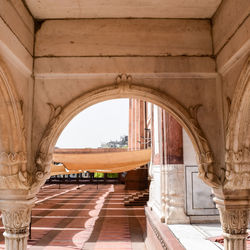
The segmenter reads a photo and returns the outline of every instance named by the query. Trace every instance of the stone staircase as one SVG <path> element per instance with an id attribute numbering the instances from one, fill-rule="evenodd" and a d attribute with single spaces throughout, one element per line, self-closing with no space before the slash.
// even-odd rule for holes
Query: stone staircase
<path id="1" fill-rule="evenodd" d="M 149 198 L 149 191 L 147 190 L 143 190 L 138 192 L 125 195 L 124 200 L 124 205 L 127 206 L 142 206 L 146 205 L 147 202 Z"/>

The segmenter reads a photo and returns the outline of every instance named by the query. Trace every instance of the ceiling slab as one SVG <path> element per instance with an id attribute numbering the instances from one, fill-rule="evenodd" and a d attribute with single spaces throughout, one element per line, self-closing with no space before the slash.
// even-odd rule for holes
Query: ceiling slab
<path id="1" fill-rule="evenodd" d="M 55 19 L 78 18 L 211 18 L 220 4 L 222 0 L 107 0 L 52 0 L 24 0 L 33 15 L 37 19 Z"/>

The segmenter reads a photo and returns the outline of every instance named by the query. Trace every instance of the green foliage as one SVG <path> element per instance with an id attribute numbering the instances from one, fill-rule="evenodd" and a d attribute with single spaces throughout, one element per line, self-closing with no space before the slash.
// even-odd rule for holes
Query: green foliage
<path id="1" fill-rule="evenodd" d="M 118 178 L 118 173 L 107 173 L 107 178 Z"/>
<path id="2" fill-rule="evenodd" d="M 99 173 L 95 172 L 94 174 L 94 178 L 104 178 L 104 173 Z"/>

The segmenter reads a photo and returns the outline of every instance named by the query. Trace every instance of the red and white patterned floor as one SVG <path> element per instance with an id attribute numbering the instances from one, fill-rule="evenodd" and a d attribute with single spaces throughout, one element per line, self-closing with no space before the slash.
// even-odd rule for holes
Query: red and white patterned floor
<path id="1" fill-rule="evenodd" d="M 143 237 L 145 226 L 145 215 L 143 207 L 125 207 L 123 203 L 123 198 L 125 193 L 123 185 L 99 185 L 97 190 L 97 185 L 81 185 L 79 190 L 76 185 L 61 185 L 60 190 L 58 185 L 52 185 L 43 187 L 38 195 L 38 203 L 32 211 L 32 236 L 28 243 L 28 249 L 33 250 L 68 250 L 73 249 L 96 250 L 119 249 L 130 250 L 145 249 Z M 4 240 L 2 235 L 3 229 L 1 229 L 0 235 L 0 249 L 4 249 Z"/>

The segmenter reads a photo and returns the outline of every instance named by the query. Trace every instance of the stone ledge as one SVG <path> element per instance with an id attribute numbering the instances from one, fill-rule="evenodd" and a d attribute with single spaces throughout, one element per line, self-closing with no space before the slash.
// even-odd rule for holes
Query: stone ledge
<path id="1" fill-rule="evenodd" d="M 204 224 L 209 223 L 220 223 L 220 220 L 219 215 L 192 215 L 194 216 L 189 216 L 190 218 L 190 222 L 191 224 L 196 223 L 200 223 Z"/>
<path id="2" fill-rule="evenodd" d="M 151 250 L 155 249 L 159 250 L 160 248 L 166 250 L 183 250 L 185 249 L 179 241 L 173 234 L 166 224 L 161 223 L 160 221 L 148 207 L 145 207 L 145 212 L 146 216 L 147 226 L 145 238 L 145 243 L 147 247 L 147 249 L 151 249 Z"/>

